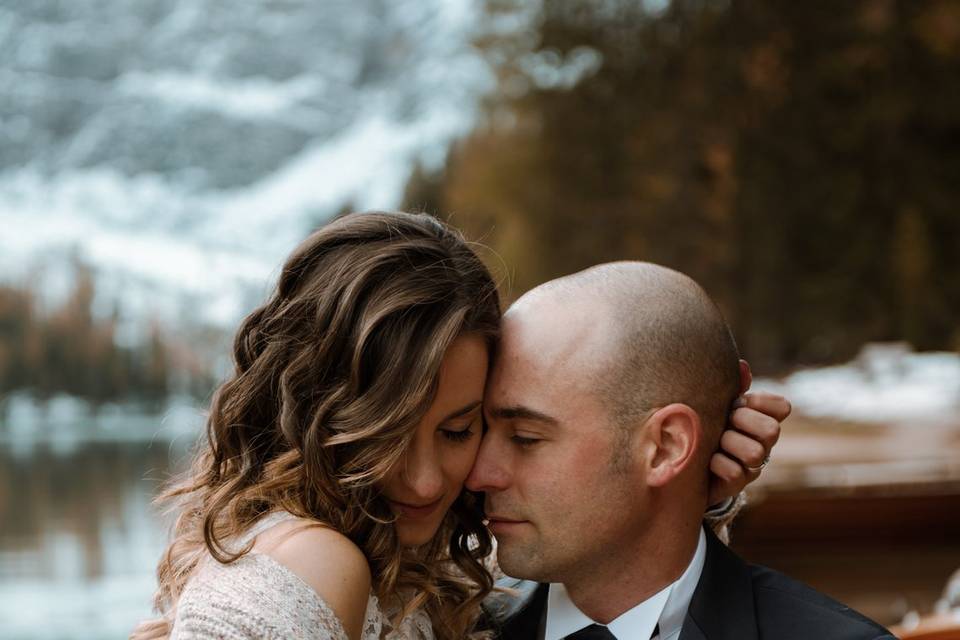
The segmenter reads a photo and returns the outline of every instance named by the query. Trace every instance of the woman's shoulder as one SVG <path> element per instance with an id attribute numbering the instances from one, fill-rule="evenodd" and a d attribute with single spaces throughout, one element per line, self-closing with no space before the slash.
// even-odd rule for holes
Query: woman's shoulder
<path id="1" fill-rule="evenodd" d="M 375 599 L 370 596 L 370 572 L 363 553 L 344 536 L 315 522 L 298 519 L 288 514 L 272 514 L 258 521 L 237 543 L 255 542 L 250 552 L 225 565 L 207 557 L 190 580 L 176 607 L 173 638 L 226 638 L 231 639 L 303 637 L 343 640 L 379 637 L 380 615 Z"/>
<path id="2" fill-rule="evenodd" d="M 367 559 L 359 547 L 344 535 L 321 523 L 307 519 L 290 517 L 257 535 L 252 552 L 269 558 L 291 572 L 314 591 L 321 600 L 326 603 L 341 622 L 350 638 L 360 638 L 364 622 L 371 589 L 371 573 Z"/>
<path id="3" fill-rule="evenodd" d="M 269 556 L 251 552 L 230 563 L 222 564 L 210 558 L 203 562 L 186 586 L 177 603 L 171 639 L 195 639 L 222 638 L 230 640 L 247 640 L 256 638 L 308 637 L 329 640 L 354 640 L 355 636 L 349 635 L 339 613 L 321 596 L 293 572 Z"/>

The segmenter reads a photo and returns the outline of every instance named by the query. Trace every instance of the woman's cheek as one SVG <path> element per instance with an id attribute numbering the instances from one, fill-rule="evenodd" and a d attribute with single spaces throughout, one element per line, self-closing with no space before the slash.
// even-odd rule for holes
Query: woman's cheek
<path id="1" fill-rule="evenodd" d="M 474 437 L 468 442 L 463 444 L 455 450 L 448 451 L 446 456 L 448 473 L 447 474 L 451 481 L 462 488 L 462 485 L 471 471 L 477 456 L 479 449 L 480 441 L 480 437 Z"/>

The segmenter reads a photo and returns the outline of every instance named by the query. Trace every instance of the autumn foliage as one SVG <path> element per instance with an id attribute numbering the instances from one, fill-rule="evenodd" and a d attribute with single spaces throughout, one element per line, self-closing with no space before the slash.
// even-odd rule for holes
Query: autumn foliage
<path id="1" fill-rule="evenodd" d="M 93 409 L 108 402 L 134 402 L 148 409 L 160 407 L 170 394 L 176 392 L 202 396 L 209 393 L 212 383 L 209 364 L 190 357 L 190 352 L 165 336 L 155 322 L 136 341 L 117 341 L 118 317 L 116 313 L 104 316 L 95 313 L 96 280 L 86 266 L 77 263 L 74 283 L 66 298 L 52 305 L 42 303 L 31 286 L 0 285 L 0 410 L 4 396 L 12 392 L 25 391 L 41 401 L 60 393 L 86 399 Z"/>
<path id="2" fill-rule="evenodd" d="M 544 280 L 602 261 L 626 258 L 652 260 L 690 273 L 720 301 L 748 357 L 763 371 L 850 358 L 867 341 L 905 339 L 921 349 L 960 348 L 960 110 L 960 3 L 935 0 L 857 0 L 835 3 L 784 0 L 676 1 L 656 12 L 642 2 L 549 0 L 531 17 L 521 0 L 488 0 L 486 33 L 478 42 L 495 73 L 499 89 L 487 104 L 485 122 L 455 147 L 441 173 L 416 172 L 407 190 L 407 207 L 434 209 L 491 246 L 512 275 L 509 298 Z M 563 75 L 585 57 L 598 63 L 583 66 L 575 84 Z"/>

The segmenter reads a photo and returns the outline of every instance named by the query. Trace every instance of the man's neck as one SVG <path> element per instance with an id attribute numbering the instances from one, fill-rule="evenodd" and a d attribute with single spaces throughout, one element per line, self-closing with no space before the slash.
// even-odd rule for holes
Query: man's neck
<path id="1" fill-rule="evenodd" d="M 676 581 L 681 576 L 695 554 L 702 520 L 688 518 L 682 522 L 660 522 L 647 533 L 639 537 L 631 544 L 620 547 L 581 572 L 566 578 L 563 583 L 571 600 L 582 612 L 598 623 L 607 624 Z"/>

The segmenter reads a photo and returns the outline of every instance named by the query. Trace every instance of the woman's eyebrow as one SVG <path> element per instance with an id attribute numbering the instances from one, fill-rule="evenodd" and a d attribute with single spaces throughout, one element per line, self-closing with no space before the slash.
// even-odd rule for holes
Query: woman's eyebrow
<path id="1" fill-rule="evenodd" d="M 468 414 L 478 408 L 482 403 L 482 401 L 478 400 L 452 412 L 441 420 L 442 423 Z"/>

